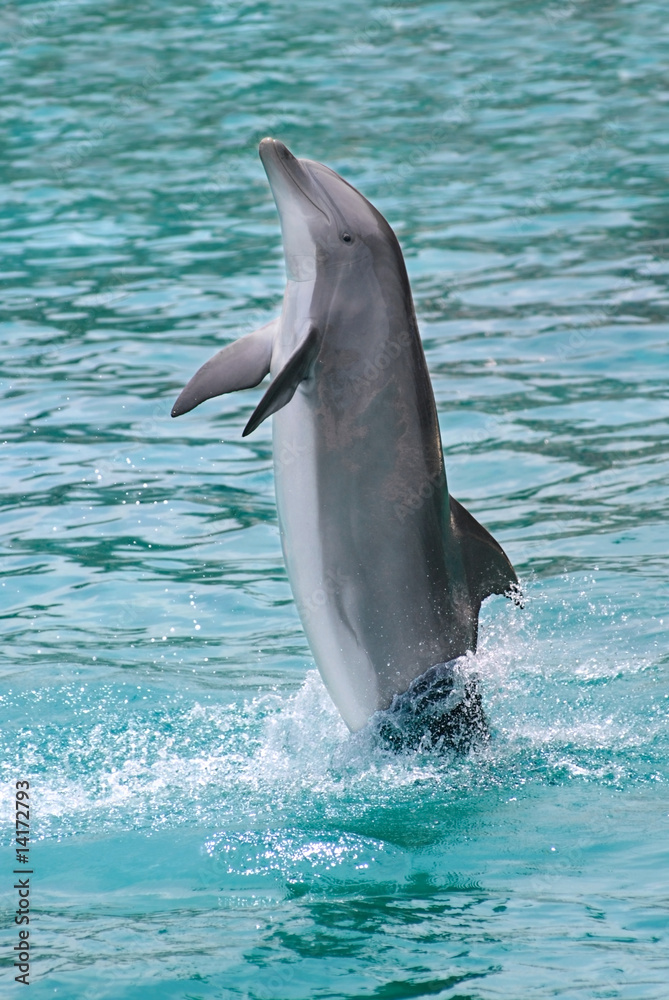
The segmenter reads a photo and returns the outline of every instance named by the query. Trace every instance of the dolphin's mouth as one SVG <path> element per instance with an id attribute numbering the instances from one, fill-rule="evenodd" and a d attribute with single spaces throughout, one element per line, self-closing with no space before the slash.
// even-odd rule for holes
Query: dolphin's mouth
<path id="1" fill-rule="evenodd" d="M 267 175 L 278 208 L 280 209 L 279 201 L 272 182 L 272 172 L 274 168 L 278 168 L 300 192 L 311 205 L 324 216 L 327 222 L 331 224 L 332 220 L 331 216 L 306 188 L 306 179 L 313 185 L 315 181 L 306 172 L 300 162 L 281 141 L 268 137 L 261 140 L 259 147 L 259 154 Z"/>

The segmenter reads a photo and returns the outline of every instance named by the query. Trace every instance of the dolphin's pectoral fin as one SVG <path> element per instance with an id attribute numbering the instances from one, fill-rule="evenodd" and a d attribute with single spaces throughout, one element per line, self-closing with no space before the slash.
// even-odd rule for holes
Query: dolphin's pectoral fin
<path id="1" fill-rule="evenodd" d="M 493 594 L 504 594 L 510 596 L 518 604 L 522 604 L 518 579 L 515 571 L 505 552 L 495 539 L 452 495 L 450 501 L 451 525 L 455 536 L 460 543 L 463 560 L 471 595 L 476 605 L 477 613 L 483 600 Z"/>
<path id="2" fill-rule="evenodd" d="M 274 340 L 279 324 L 279 318 L 242 337 L 221 350 L 202 366 L 190 380 L 180 394 L 171 412 L 173 418 L 189 411 L 207 399 L 232 391 L 254 387 L 269 373 Z"/>
<path id="3" fill-rule="evenodd" d="M 307 376 L 312 365 L 316 358 L 320 347 L 317 328 L 311 327 L 306 337 L 290 358 L 284 367 L 272 380 L 271 384 L 246 425 L 242 436 L 246 436 L 256 429 L 265 418 L 276 412 L 290 401 L 301 381 Z"/>

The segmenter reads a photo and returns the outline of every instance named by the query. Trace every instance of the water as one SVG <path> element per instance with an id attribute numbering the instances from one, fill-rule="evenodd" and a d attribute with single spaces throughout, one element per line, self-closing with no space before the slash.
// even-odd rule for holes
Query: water
<path id="1" fill-rule="evenodd" d="M 14 996 L 13 785 L 28 777 L 32 796 L 32 997 L 277 999 L 438 997 L 444 1000 L 667 998 L 668 809 L 667 371 L 666 12 L 658 2 L 355 3 L 126 3 L 56 2 L 11 5 L 3 12 L 2 283 L 2 643 L 3 996 Z M 270 421 L 247 440 L 239 437 L 260 391 L 222 398 L 175 422 L 168 411 L 188 376 L 222 344 L 277 314 L 284 282 L 277 216 L 255 147 L 266 133 L 339 170 L 375 202 L 395 227 L 405 252 L 438 403 L 451 491 L 502 541 L 525 584 L 524 611 L 497 597 L 484 606 L 478 662 L 493 739 L 481 753 L 461 760 L 385 753 L 346 730 L 321 686 L 297 619 L 281 560 L 273 495 Z"/>

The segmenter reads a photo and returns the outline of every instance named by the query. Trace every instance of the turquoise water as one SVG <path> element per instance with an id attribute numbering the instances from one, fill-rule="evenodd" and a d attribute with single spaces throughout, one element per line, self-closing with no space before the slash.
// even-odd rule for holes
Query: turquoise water
<path id="1" fill-rule="evenodd" d="M 667 1000 L 669 974 L 668 498 L 668 285 L 666 9 L 659 2 L 483 2 L 356 4 L 201 2 L 17 3 L 2 12 L 0 192 L 2 440 L 2 664 L 0 705 L 3 838 L 1 996 L 14 996 L 13 786 L 31 780 L 33 997 L 300 1000 L 307 998 L 521 1000 L 537 998 Z M 404 250 L 439 408 L 450 488 L 502 542 L 525 584 L 524 611 L 497 597 L 484 605 L 478 661 L 493 738 L 487 750 L 463 760 L 387 754 L 346 730 L 321 685 L 297 618 L 282 564 L 273 495 L 270 420 L 247 440 L 240 435 L 261 390 L 221 398 L 174 422 L 168 411 L 188 376 L 221 345 L 277 315 L 284 281 L 277 215 L 255 147 L 266 133 L 342 172 L 389 217 Z"/>

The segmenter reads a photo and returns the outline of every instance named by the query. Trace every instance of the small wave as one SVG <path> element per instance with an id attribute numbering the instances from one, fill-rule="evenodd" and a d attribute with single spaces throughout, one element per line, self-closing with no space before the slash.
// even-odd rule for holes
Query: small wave
<path id="1" fill-rule="evenodd" d="M 425 812 L 427 802 L 433 818 L 465 802 L 483 802 L 532 784 L 581 781 L 616 786 L 667 780 L 667 700 L 659 684 L 659 668 L 647 657 L 631 655 L 614 658 L 577 648 L 603 620 L 589 593 L 559 613 L 572 615 L 572 628 L 562 633 L 554 617 L 550 593 L 534 584 L 525 611 L 488 619 L 477 656 L 468 658 L 468 669 L 478 673 L 491 739 L 468 754 L 438 756 L 419 742 L 397 754 L 377 739 L 373 727 L 351 735 L 333 705 L 316 671 L 310 670 L 296 693 L 274 689 L 253 698 L 221 701 L 129 685 L 69 685 L 5 699 L 5 708 L 25 717 L 29 706 L 37 718 L 2 747 L 7 775 L 28 767 L 41 788 L 37 832 L 44 837 L 64 837 L 85 829 L 162 828 L 194 823 L 218 829 L 230 823 L 236 830 L 277 825 L 327 826 L 334 817 L 347 828 L 382 829 L 381 816 L 395 814 L 395 828 L 402 810 Z"/>

